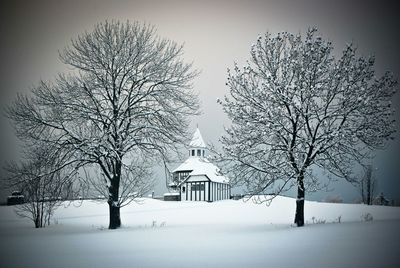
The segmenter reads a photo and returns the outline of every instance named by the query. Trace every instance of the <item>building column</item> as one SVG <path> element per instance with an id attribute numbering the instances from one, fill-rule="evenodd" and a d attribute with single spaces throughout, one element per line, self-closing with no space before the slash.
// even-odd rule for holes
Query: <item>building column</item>
<path id="1" fill-rule="evenodd" d="M 208 192 L 208 200 L 206 201 L 211 201 L 210 198 L 210 182 L 211 181 L 207 182 Z"/>
<path id="2" fill-rule="evenodd" d="M 206 182 L 204 182 L 202 183 L 204 187 L 202 188 L 204 189 L 203 192 L 203 201 L 206 201 Z"/>
<path id="3" fill-rule="evenodd" d="M 195 187 L 195 200 L 193 201 L 197 201 L 197 193 L 198 189 L 197 186 L 197 182 L 194 183 Z"/>
<path id="4" fill-rule="evenodd" d="M 192 188 L 193 183 L 190 183 L 190 201 L 193 201 L 192 196 L 192 191 L 193 193 Z"/>
<path id="5" fill-rule="evenodd" d="M 188 199 L 188 183 L 183 184 L 185 185 L 186 193 L 185 192 L 186 196 L 186 202 Z"/>

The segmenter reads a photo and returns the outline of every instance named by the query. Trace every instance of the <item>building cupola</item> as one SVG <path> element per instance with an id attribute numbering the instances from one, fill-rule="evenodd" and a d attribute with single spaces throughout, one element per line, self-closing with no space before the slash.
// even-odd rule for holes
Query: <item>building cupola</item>
<path id="1" fill-rule="evenodd" d="M 197 157 L 204 158 L 206 157 L 207 149 L 206 145 L 204 141 L 200 132 L 199 128 L 197 128 L 193 135 L 193 137 L 189 145 L 189 156 L 192 157 Z"/>

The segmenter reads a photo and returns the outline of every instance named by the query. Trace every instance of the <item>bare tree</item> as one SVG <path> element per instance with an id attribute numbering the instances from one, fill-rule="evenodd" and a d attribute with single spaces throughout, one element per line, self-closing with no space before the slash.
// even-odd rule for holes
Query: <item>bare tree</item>
<path id="1" fill-rule="evenodd" d="M 252 194 L 271 193 L 272 197 L 292 187 L 297 187 L 297 194 L 295 223 L 299 226 L 304 226 L 304 204 L 305 192 L 319 189 L 322 183 L 315 174 L 316 169 L 322 170 L 332 177 L 341 177 L 355 183 L 353 172 L 354 165 L 370 155 L 370 149 L 379 149 L 384 148 L 388 140 L 392 139 L 395 132 L 391 99 L 395 91 L 396 82 L 389 72 L 378 78 L 374 74 L 374 57 L 365 58 L 356 56 L 356 49 L 352 44 L 348 45 L 338 59 L 334 57 L 332 44 L 315 35 L 316 29 L 309 29 L 304 37 L 284 32 L 273 37 L 268 33 L 263 37 L 259 37 L 251 49 L 251 58 L 241 70 L 236 64 L 232 71 L 228 70 L 228 84 L 231 94 L 221 102 L 224 110 L 232 121 L 232 126 L 226 130 L 226 134 L 222 139 L 224 158 L 227 162 L 227 169 L 236 182 L 246 185 Z"/>
<path id="2" fill-rule="evenodd" d="M 358 183 L 358 188 L 359 186 L 360 193 L 362 200 L 363 203 L 371 206 L 377 193 L 377 182 L 376 178 L 373 173 L 373 169 L 372 165 L 368 165 L 365 169 L 365 173 Z"/>
<path id="3" fill-rule="evenodd" d="M 41 143 L 37 144 L 30 144 L 25 151 L 25 157 L 23 161 L 19 163 L 9 163 L 6 168 L 8 175 L 7 185 L 11 188 L 15 188 L 20 189 L 24 197 L 24 203 L 20 205 L 16 206 L 16 212 L 19 216 L 28 218 L 32 220 L 36 228 L 42 228 L 49 224 L 55 210 L 64 201 L 68 199 L 73 193 L 73 178 L 76 172 L 72 169 L 64 167 L 65 160 L 65 155 L 61 154 L 46 144 Z"/>
<path id="4" fill-rule="evenodd" d="M 33 89 L 32 97 L 20 96 L 9 110 L 9 115 L 15 123 L 17 130 L 25 130 L 19 136 L 26 136 L 54 144 L 61 148 L 70 152 L 78 166 L 95 165 L 100 169 L 102 174 L 100 178 L 105 184 L 108 190 L 108 202 L 110 210 L 109 229 L 115 229 L 121 225 L 120 214 L 120 187 L 121 177 L 129 173 L 131 166 L 128 160 L 137 157 L 137 152 L 149 159 L 155 159 L 159 156 L 167 157 L 169 151 L 176 150 L 176 144 L 183 142 L 187 137 L 188 116 L 196 114 L 199 108 L 197 95 L 192 92 L 191 82 L 197 74 L 191 65 L 182 61 L 183 48 L 172 41 L 157 37 L 154 27 L 136 22 L 125 24 L 115 21 L 96 24 L 93 32 L 82 34 L 60 53 L 61 60 L 75 71 L 69 75 L 59 75 L 54 83 L 42 82 Z M 47 129 L 53 134 L 47 138 L 40 135 L 42 129 Z"/>

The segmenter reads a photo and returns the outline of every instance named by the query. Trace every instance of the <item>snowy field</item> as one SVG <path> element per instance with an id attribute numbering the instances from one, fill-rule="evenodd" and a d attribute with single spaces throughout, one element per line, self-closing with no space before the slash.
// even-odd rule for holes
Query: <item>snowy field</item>
<path id="1" fill-rule="evenodd" d="M 123 228 L 116 230 L 108 230 L 108 204 L 85 201 L 81 204 L 77 200 L 66 208 L 61 207 L 56 212 L 52 225 L 44 229 L 34 229 L 32 223 L 15 215 L 12 207 L 0 207 L 0 267 L 297 267 L 400 267 L 400 208 L 344 204 L 331 204 L 306 201 L 305 208 L 306 227 L 298 228 L 292 225 L 295 208 L 295 202 L 292 198 L 278 197 L 269 207 L 248 202 L 228 200 L 213 203 L 197 202 L 167 202 L 149 199 L 144 199 L 142 204 L 133 203 L 121 209 Z M 373 221 L 366 222 L 363 215 L 369 213 L 373 216 Z M 337 223 L 340 216 L 341 223 Z"/>

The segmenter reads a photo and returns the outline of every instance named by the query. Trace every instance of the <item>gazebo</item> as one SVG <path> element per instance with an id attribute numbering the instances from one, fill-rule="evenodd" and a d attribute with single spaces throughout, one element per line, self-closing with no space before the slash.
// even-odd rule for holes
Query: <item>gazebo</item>
<path id="1" fill-rule="evenodd" d="M 199 129 L 197 128 L 189 145 L 189 155 L 188 159 L 172 171 L 173 180 L 177 190 L 179 191 L 181 201 L 206 201 L 211 202 L 230 198 L 230 188 L 229 179 L 221 174 L 218 167 L 211 163 L 207 158 L 208 151 Z"/>

